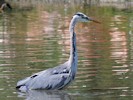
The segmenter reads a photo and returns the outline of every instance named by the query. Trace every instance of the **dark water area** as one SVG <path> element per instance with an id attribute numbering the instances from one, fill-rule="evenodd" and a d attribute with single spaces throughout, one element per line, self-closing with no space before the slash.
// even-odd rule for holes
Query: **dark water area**
<path id="1" fill-rule="evenodd" d="M 102 100 L 133 100 L 133 14 L 132 10 L 120 9 L 108 6 L 98 6 L 78 5 L 74 4 L 69 5 L 69 3 L 61 4 L 62 3 L 54 4 L 43 4 L 43 2 L 37 4 L 33 6 L 28 5 L 24 6 L 25 5 L 12 4 L 14 10 L 10 11 L 7 9 L 4 13 L 0 13 L 0 100 Z M 17 81 L 31 75 L 32 74 L 46 69 L 51 68 L 63 63 L 68 60 L 69 56 L 70 47 L 70 43 L 69 24 L 72 17 L 76 12 L 82 12 L 91 17 L 101 22 L 101 24 L 91 23 L 78 23 L 75 29 L 77 36 L 78 62 L 78 70 L 75 81 L 66 89 L 61 91 L 46 91 L 32 90 L 27 93 L 18 92 L 15 88 Z"/>

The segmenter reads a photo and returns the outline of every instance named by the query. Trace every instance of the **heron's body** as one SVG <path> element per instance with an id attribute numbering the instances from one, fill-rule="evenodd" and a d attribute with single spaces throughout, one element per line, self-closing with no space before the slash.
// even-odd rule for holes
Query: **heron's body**
<path id="1" fill-rule="evenodd" d="M 74 32 L 74 28 L 77 22 L 86 22 L 92 19 L 88 19 L 90 18 L 88 17 L 82 13 L 78 13 L 74 15 L 71 21 L 69 29 L 70 33 L 70 56 L 68 61 L 63 64 L 60 65 L 56 67 L 52 68 L 36 73 L 31 76 L 19 81 L 16 88 L 20 90 L 38 89 L 54 90 L 55 89 L 62 89 L 68 85 L 73 81 L 71 80 L 74 80 L 77 70 L 77 61 L 78 61 L 76 45 L 76 33 Z"/>
<path id="2" fill-rule="evenodd" d="M 35 74 L 31 76 L 26 78 L 23 80 L 19 81 L 17 85 L 19 85 L 16 87 L 20 89 L 18 90 L 22 90 L 37 89 L 44 89 L 48 90 L 53 89 L 51 90 L 56 89 L 61 89 L 68 85 L 68 84 L 74 79 L 75 75 L 72 76 L 72 73 L 71 73 L 69 68 L 66 68 L 69 66 L 69 62 L 67 62 L 63 64 L 54 68 L 48 69 Z"/>

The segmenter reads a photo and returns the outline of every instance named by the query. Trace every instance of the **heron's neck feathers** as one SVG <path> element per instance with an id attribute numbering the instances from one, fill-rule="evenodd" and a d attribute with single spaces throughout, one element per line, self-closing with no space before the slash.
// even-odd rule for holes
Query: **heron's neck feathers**
<path id="1" fill-rule="evenodd" d="M 69 29 L 70 33 L 70 56 L 69 60 L 71 65 L 71 68 L 76 68 L 77 66 L 77 55 L 76 42 L 76 33 L 74 32 L 74 28 L 76 24 L 76 22 L 77 22 L 75 18 L 74 17 L 71 21 Z"/>
<path id="2" fill-rule="evenodd" d="M 69 28 L 70 34 L 74 33 L 74 28 L 77 22 L 76 18 L 72 18 L 72 20 L 71 20 Z"/>

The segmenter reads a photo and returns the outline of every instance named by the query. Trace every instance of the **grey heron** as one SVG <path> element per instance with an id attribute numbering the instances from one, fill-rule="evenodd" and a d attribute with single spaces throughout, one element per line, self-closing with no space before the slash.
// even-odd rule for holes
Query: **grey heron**
<path id="1" fill-rule="evenodd" d="M 98 21 L 91 19 L 93 18 L 88 17 L 84 14 L 80 12 L 78 12 L 73 16 L 71 21 L 70 24 L 69 28 L 70 34 L 70 55 L 69 59 L 65 63 L 60 65 L 53 68 L 50 68 L 46 70 L 36 73 L 22 80 L 18 81 L 16 88 L 21 91 L 22 90 L 28 90 L 37 89 L 54 90 L 59 90 L 64 88 L 70 84 L 74 79 L 77 71 L 77 64 L 78 58 L 77 54 L 76 41 L 76 34 L 74 30 L 74 28 L 77 22 L 85 22 L 92 21 L 98 23 L 99 23 Z"/>

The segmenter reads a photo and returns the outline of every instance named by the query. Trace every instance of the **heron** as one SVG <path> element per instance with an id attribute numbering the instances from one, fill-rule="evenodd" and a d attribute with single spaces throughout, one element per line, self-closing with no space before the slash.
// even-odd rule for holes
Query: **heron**
<path id="1" fill-rule="evenodd" d="M 29 77 L 26 78 L 22 80 L 18 81 L 16 88 L 17 89 L 21 91 L 22 90 L 34 90 L 38 89 L 51 90 L 60 90 L 68 86 L 75 78 L 76 73 L 77 71 L 77 67 L 78 57 L 76 45 L 76 34 L 74 30 L 75 26 L 77 22 L 87 22 L 92 21 L 97 23 L 101 23 L 97 21 L 80 12 L 79 12 L 75 14 L 74 15 L 71 20 L 69 28 L 70 34 L 70 55 L 68 61 L 60 65 L 53 68 L 50 68 L 40 72 L 34 74 Z"/>

